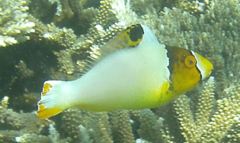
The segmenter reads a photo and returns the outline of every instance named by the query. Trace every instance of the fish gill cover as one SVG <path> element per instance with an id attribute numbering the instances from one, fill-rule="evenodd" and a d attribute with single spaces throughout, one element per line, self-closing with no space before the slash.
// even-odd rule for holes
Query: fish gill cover
<path id="1" fill-rule="evenodd" d="M 0 0 L 0 86 L 0 95 L 1 99 L 0 110 L 0 142 L 9 143 L 17 142 L 22 143 L 74 143 L 78 142 L 85 143 L 130 143 L 134 142 L 157 143 L 161 142 L 165 143 L 184 142 L 193 143 L 224 142 L 235 143 L 240 142 L 240 85 L 239 81 L 240 75 L 240 33 L 239 29 L 240 17 L 240 2 L 236 0 L 223 1 L 219 0 L 166 0 L 143 0 L 139 1 L 121 0 L 43 0 Z M 215 69 L 212 77 L 203 83 L 201 87 L 180 97 L 175 101 L 166 106 L 151 110 L 149 109 L 133 111 L 126 110 L 120 111 L 97 113 L 88 112 L 77 109 L 69 109 L 57 117 L 50 120 L 39 120 L 34 113 L 41 86 L 46 79 L 60 79 L 67 80 L 77 78 L 89 65 L 89 61 L 97 59 L 99 55 L 99 48 L 122 29 L 136 23 L 142 23 L 148 25 L 155 33 L 160 41 L 165 45 L 182 47 L 196 51 L 206 56 L 213 62 Z"/>

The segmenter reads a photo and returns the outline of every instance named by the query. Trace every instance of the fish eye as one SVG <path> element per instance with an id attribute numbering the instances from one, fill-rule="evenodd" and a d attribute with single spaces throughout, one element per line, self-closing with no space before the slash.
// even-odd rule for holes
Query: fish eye
<path id="1" fill-rule="evenodd" d="M 196 60 L 194 56 L 190 55 L 186 57 L 184 61 L 184 64 L 187 66 L 185 67 L 191 68 L 195 66 L 196 64 Z"/>

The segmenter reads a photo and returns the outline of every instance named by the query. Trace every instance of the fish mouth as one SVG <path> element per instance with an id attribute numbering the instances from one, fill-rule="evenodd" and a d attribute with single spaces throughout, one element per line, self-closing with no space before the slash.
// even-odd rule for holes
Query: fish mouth
<path id="1" fill-rule="evenodd" d="M 194 55 L 197 61 L 197 64 L 196 65 L 201 75 L 201 79 L 204 80 L 210 76 L 212 72 L 214 67 L 213 66 L 213 65 L 210 61 L 199 54 L 194 52 Z"/>

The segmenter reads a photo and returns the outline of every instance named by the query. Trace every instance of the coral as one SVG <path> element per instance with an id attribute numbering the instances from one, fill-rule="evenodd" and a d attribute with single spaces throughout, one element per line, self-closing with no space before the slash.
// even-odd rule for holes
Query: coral
<path id="1" fill-rule="evenodd" d="M 184 137 L 186 142 L 221 142 L 224 138 L 229 137 L 234 137 L 238 135 L 237 130 L 229 135 L 231 128 L 235 126 L 236 130 L 239 123 L 240 108 L 239 110 L 240 92 L 240 86 L 238 85 L 234 86 L 230 92 L 225 92 L 226 97 L 221 99 L 216 100 L 214 105 L 214 79 L 211 77 L 205 85 L 198 100 L 197 108 L 196 112 L 192 112 L 190 104 L 190 100 L 187 96 L 183 96 L 178 99 L 175 103 L 175 108 L 178 118 L 180 125 L 181 132 Z M 216 107 L 213 106 L 216 105 Z M 240 140 L 239 139 L 234 140 Z"/>
<path id="2" fill-rule="evenodd" d="M 111 143 L 112 141 L 110 127 L 107 113 L 94 113 L 82 111 L 78 109 L 69 109 L 63 113 L 61 120 L 62 124 L 60 125 L 62 129 L 65 136 L 71 137 L 72 142 L 80 142 L 78 141 L 85 142 L 92 142 L 107 143 Z"/>
<path id="3" fill-rule="evenodd" d="M 204 13 L 206 9 L 207 9 L 209 5 L 209 1 L 207 0 L 181 0 L 176 3 L 177 7 L 179 7 L 179 8 L 194 14 Z"/>
<path id="4" fill-rule="evenodd" d="M 132 115 L 135 123 L 136 121 L 139 125 L 139 129 L 137 131 L 138 135 L 144 139 L 148 141 L 154 142 L 158 142 L 161 139 L 160 132 L 162 125 L 161 127 L 161 122 L 159 122 L 161 119 L 162 118 L 158 119 L 158 116 L 153 112 L 149 109 L 144 109 L 146 110 L 132 111 Z"/>
<path id="5" fill-rule="evenodd" d="M 41 143 L 51 143 L 49 142 L 56 143 L 67 143 L 67 139 L 60 139 L 58 135 L 59 134 L 56 130 L 54 133 L 53 124 L 51 121 L 47 121 L 39 120 L 35 115 L 35 113 L 20 113 L 16 112 L 11 109 L 8 109 L 8 97 L 4 97 L 1 101 L 0 108 L 0 142 L 12 143 L 16 142 L 21 143 L 28 143 L 32 142 Z M 49 128 L 49 134 L 48 136 L 44 133 L 47 128 Z"/>
<path id="6" fill-rule="evenodd" d="M 29 8 L 28 5 L 28 1 L 24 0 L 9 1 L 7 0 L 1 0 L 0 3 L 0 26 L 0 47 L 7 47 L 7 46 L 15 44 L 19 42 L 23 42 L 30 39 L 29 34 L 35 31 L 34 29 L 35 23 L 31 21 L 28 17 L 28 13 L 26 12 Z"/>
<path id="7" fill-rule="evenodd" d="M 72 143 L 76 142 L 87 143 L 137 142 L 156 143 L 161 142 L 165 143 L 184 142 L 240 142 L 239 111 L 240 86 L 238 80 L 240 76 L 240 56 L 239 45 L 240 37 L 239 33 L 240 8 L 239 1 L 235 0 L 222 1 L 218 0 L 141 0 L 137 1 L 123 0 L 100 0 L 96 1 L 88 0 L 23 0 L 0 0 L 0 47 L 7 47 L 0 49 L 1 60 L 0 79 L 1 83 L 0 94 L 2 99 L 0 107 L 0 142 L 49 142 Z M 91 67 L 93 63 L 101 59 L 102 54 L 100 48 L 124 28 L 134 23 L 144 23 L 151 27 L 156 34 L 160 42 L 166 45 L 182 47 L 196 51 L 208 57 L 214 64 L 214 74 L 215 79 L 211 78 L 201 88 L 180 97 L 172 104 L 152 110 L 148 109 L 133 111 L 122 110 L 106 113 L 96 113 L 84 111 L 77 109 L 70 109 L 50 120 L 44 121 L 37 119 L 32 111 L 36 109 L 36 103 L 41 87 L 42 82 L 48 79 L 59 79 L 64 80 L 75 79 Z"/>
<path id="8" fill-rule="evenodd" d="M 89 33 L 83 38 L 84 37 L 79 37 L 76 42 L 70 44 L 72 45 L 68 47 L 66 47 L 66 49 L 54 53 L 57 55 L 59 64 L 59 70 L 64 73 L 70 75 L 74 73 L 80 73 L 85 72 L 81 70 L 88 68 L 85 66 L 89 66 L 91 60 L 92 61 L 97 60 L 99 57 L 98 52 L 99 54 L 99 47 L 103 45 L 108 41 L 114 37 L 120 30 L 128 25 L 125 21 L 120 21 L 116 23 L 113 23 L 112 14 L 113 16 L 114 12 L 109 10 L 109 6 L 111 9 L 111 1 L 103 1 L 99 2 L 103 5 L 100 6 L 99 12 L 96 19 L 93 23 L 92 27 L 89 29 Z M 125 4 L 124 1 L 121 3 L 123 7 L 121 8 L 125 8 Z M 125 14 L 120 14 L 116 11 L 115 13 L 119 14 L 120 16 L 127 15 Z M 73 57 L 77 57 L 78 58 L 73 58 Z"/>
<path id="9" fill-rule="evenodd" d="M 60 26 L 67 26 L 67 27 L 71 26 L 71 28 L 75 30 L 76 33 L 86 33 L 88 28 L 90 27 L 90 23 L 92 23 L 97 12 L 97 9 L 92 5 L 90 1 L 84 0 L 49 0 L 49 1 L 52 5 L 56 4 L 57 5 L 56 10 L 56 12 L 52 19 L 54 23 Z M 36 1 L 36 3 L 40 3 L 38 2 Z"/>
<path id="10" fill-rule="evenodd" d="M 130 119 L 128 113 L 129 112 L 122 110 L 124 111 L 118 111 L 111 113 L 111 120 L 113 135 L 114 142 L 118 143 L 122 143 L 122 142 L 126 143 L 130 143 L 134 142 L 134 136 L 132 132 L 132 128 L 130 123 Z"/>

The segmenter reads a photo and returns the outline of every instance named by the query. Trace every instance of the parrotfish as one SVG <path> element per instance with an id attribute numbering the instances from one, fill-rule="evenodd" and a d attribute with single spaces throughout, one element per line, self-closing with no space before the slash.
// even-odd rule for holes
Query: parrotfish
<path id="1" fill-rule="evenodd" d="M 197 86 L 199 82 L 209 77 L 213 69 L 213 65 L 210 61 L 199 54 L 193 51 L 182 48 L 165 46 L 166 45 L 160 43 L 155 35 L 150 29 L 149 27 L 141 24 L 135 24 L 125 29 L 103 47 L 103 52 L 112 51 L 107 54 L 101 54 L 105 55 L 83 75 L 77 79 L 72 81 L 65 81 L 53 80 L 45 81 L 43 87 L 41 94 L 41 98 L 38 104 L 37 116 L 42 119 L 45 119 L 51 117 L 60 113 L 66 109 L 73 107 L 78 107 L 85 110 L 98 112 L 105 111 L 110 111 L 122 109 L 135 109 L 154 108 L 168 103 L 180 95 L 192 89 Z"/>

